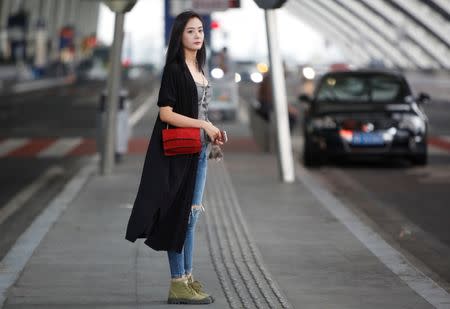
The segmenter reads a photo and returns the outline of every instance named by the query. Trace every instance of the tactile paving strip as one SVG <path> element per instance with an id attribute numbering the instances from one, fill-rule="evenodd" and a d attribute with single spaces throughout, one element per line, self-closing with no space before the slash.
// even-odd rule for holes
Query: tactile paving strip
<path id="1" fill-rule="evenodd" d="M 211 259 L 228 302 L 231 308 L 288 308 L 292 307 L 282 293 L 264 265 L 261 255 L 250 234 L 227 169 L 224 162 L 213 163 L 208 166 L 208 179 L 205 196 L 207 236 Z"/>

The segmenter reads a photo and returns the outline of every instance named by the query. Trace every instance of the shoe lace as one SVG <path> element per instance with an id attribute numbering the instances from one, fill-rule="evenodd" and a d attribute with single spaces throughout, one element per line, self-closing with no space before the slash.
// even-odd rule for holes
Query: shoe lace
<path id="1" fill-rule="evenodd" d="M 194 295 L 198 294 L 197 293 L 196 289 L 191 286 L 190 284 L 186 284 L 186 288 L 188 293 L 194 296 Z"/>
<path id="2" fill-rule="evenodd" d="M 201 283 L 198 281 L 194 281 L 191 283 L 191 287 L 198 293 L 200 293 L 201 292 L 203 287 Z"/>

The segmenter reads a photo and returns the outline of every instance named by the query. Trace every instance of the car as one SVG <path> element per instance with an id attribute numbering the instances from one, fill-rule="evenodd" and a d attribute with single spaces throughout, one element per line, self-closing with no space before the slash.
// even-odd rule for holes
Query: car
<path id="1" fill-rule="evenodd" d="M 390 71 L 366 70 L 331 72 L 325 74 L 318 80 L 312 97 L 305 94 L 299 95 L 299 100 L 306 103 L 306 107 L 303 128 L 304 135 L 303 162 L 305 166 L 318 166 L 329 158 L 346 157 L 401 157 L 409 159 L 414 165 L 427 165 L 427 147 L 428 119 L 423 109 L 423 104 L 430 101 L 430 96 L 424 93 L 414 96 L 408 83 L 404 76 L 400 73 Z"/>
<path id="2" fill-rule="evenodd" d="M 250 60 L 238 60 L 240 61 L 235 61 L 235 68 L 236 72 L 239 77 L 239 81 L 246 82 L 251 82 L 257 84 L 261 82 L 263 78 L 263 77 L 262 73 L 258 70 L 258 63 L 254 61 Z"/>
<path id="3" fill-rule="evenodd" d="M 232 80 L 219 79 L 221 80 L 214 80 L 211 82 L 212 86 L 212 90 L 211 101 L 208 107 L 208 115 L 209 119 L 216 121 L 220 120 L 229 121 L 235 121 L 238 113 L 239 101 L 237 84 Z"/>

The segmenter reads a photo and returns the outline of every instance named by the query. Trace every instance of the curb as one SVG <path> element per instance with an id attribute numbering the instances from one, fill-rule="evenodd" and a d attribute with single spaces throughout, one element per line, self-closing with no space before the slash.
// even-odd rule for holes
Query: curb
<path id="1" fill-rule="evenodd" d="M 16 281 L 28 262 L 36 248 L 38 247 L 42 240 L 50 229 L 70 203 L 75 199 L 77 195 L 90 178 L 97 168 L 98 156 L 93 156 L 85 166 L 66 184 L 64 188 L 50 203 L 45 209 L 33 222 L 19 238 L 0 263 L 0 308 L 2 308 L 7 297 L 7 293 L 9 289 Z"/>

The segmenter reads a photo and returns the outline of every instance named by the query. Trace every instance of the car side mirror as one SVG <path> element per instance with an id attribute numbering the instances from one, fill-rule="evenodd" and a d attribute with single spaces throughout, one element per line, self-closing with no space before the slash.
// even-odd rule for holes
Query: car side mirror
<path id="1" fill-rule="evenodd" d="M 298 98 L 299 101 L 302 102 L 311 103 L 312 101 L 311 97 L 306 94 L 300 94 Z"/>
<path id="2" fill-rule="evenodd" d="M 430 102 L 431 100 L 430 96 L 426 93 L 421 92 L 418 94 L 417 101 L 422 104 L 426 104 Z"/>

